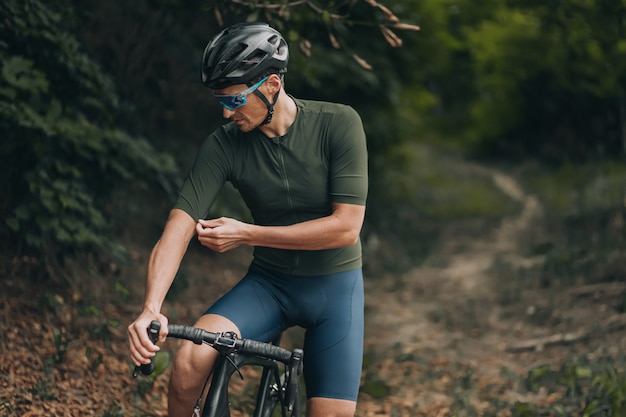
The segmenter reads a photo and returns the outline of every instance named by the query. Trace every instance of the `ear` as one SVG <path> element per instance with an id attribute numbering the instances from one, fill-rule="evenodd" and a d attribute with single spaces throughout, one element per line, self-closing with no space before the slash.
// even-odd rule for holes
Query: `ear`
<path id="1" fill-rule="evenodd" d="M 273 94 L 280 90 L 282 83 L 280 76 L 277 74 L 271 74 L 267 80 L 265 84 L 266 84 L 268 88 L 268 93 Z"/>

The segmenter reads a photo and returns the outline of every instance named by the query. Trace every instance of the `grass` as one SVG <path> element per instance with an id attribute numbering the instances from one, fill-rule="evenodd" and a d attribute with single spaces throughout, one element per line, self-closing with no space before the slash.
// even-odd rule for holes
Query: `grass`
<path id="1" fill-rule="evenodd" d="M 542 273 L 543 285 L 558 285 L 569 286 L 582 283 L 593 283 L 619 280 L 625 274 L 624 258 L 626 254 L 626 167 L 623 163 L 613 162 L 604 162 L 579 165 L 567 164 L 555 169 L 536 166 L 528 166 L 522 170 L 521 179 L 526 188 L 532 190 L 539 198 L 544 209 L 546 233 L 542 234 L 542 240 L 535 240 L 528 249 L 529 253 L 535 253 L 546 257 Z"/>
<path id="2" fill-rule="evenodd" d="M 406 143 L 384 158 L 384 177 L 375 179 L 372 183 L 368 205 L 368 215 L 363 235 L 366 272 L 372 275 L 387 273 L 403 273 L 426 258 L 436 243 L 442 226 L 450 222 L 466 222 L 469 233 L 480 233 L 484 228 L 494 224 L 505 216 L 517 213 L 521 205 L 505 194 L 494 182 L 490 172 L 458 157 L 427 146 L 414 143 Z"/>
<path id="3" fill-rule="evenodd" d="M 581 216 L 626 208 L 626 165 L 619 161 L 608 161 L 610 162 L 579 164 L 568 164 L 552 169 L 536 165 L 528 166 L 522 170 L 522 180 L 526 187 L 535 191 L 543 203 L 546 216 L 558 218 L 573 216 Z"/>
<path id="4" fill-rule="evenodd" d="M 389 157 L 393 161 L 388 165 L 397 165 L 397 169 L 389 168 L 384 181 L 387 186 L 387 193 L 396 201 L 407 204 L 427 218 L 438 221 L 449 221 L 470 218 L 497 219 L 515 212 L 519 206 L 501 191 L 495 184 L 487 171 L 478 168 L 460 158 L 445 154 L 427 147 L 413 143 L 408 143 Z"/>

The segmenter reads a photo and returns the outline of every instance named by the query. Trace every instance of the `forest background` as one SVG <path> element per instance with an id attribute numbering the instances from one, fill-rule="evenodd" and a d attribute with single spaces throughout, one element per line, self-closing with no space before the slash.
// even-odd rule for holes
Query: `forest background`
<path id="1" fill-rule="evenodd" d="M 4 368 L 0 377 L 7 396 L 0 395 L 0 415 L 23 415 L 27 408 L 59 400 L 59 375 L 69 345 L 79 344 L 92 372 L 100 371 L 107 356 L 123 355 L 112 347 L 101 351 L 90 344 L 93 340 L 123 340 L 125 326 L 140 307 L 146 253 L 159 236 L 171 204 L 203 138 L 223 122 L 219 106 L 199 81 L 199 61 L 206 42 L 225 25 L 245 20 L 266 20 L 286 36 L 291 54 L 285 89 L 296 97 L 334 101 L 352 105 L 361 114 L 367 134 L 370 159 L 370 193 L 363 235 L 366 274 L 374 282 L 418 268 L 435 250 L 452 224 L 473 240 L 524 208 L 494 180 L 493 172 L 504 173 L 539 200 L 541 215 L 518 239 L 525 255 L 540 260 L 529 275 L 517 271 L 499 289 L 508 296 L 531 289 L 547 289 L 556 293 L 584 286 L 623 283 L 626 269 L 626 2 L 622 0 L 521 1 L 409 0 L 370 1 L 228 1 L 140 0 L 136 1 L 6 0 L 0 6 L 0 170 L 1 322 L 4 329 L 19 329 L 31 343 L 48 344 L 52 353 L 38 364 L 39 382 L 18 382 L 14 368 Z M 569 403 L 544 405 L 553 413 L 573 407 L 587 415 L 617 415 L 626 408 L 624 357 L 602 358 L 575 377 L 577 408 Z M 212 215 L 250 219 L 236 192 L 227 187 L 213 207 Z M 198 278 L 189 266 L 182 269 L 167 300 L 183 297 Z M 129 414 L 127 402 L 99 402 L 92 415 L 147 415 Z M 626 310 L 626 292 L 619 286 L 606 302 L 620 318 Z M 240 260 L 203 253 L 218 268 L 229 271 Z M 523 415 L 533 401 L 518 401 L 514 412 Z M 562 381 L 565 367 L 539 385 Z M 16 347 L 8 339 L 0 350 L 3 356 Z M 616 384 L 597 383 L 604 376 Z M 191 256 L 202 250 L 192 243 Z"/>

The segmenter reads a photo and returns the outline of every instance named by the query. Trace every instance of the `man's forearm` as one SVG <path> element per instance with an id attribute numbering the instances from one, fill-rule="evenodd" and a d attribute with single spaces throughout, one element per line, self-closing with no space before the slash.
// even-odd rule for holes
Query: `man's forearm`
<path id="1" fill-rule="evenodd" d="M 334 204 L 332 215 L 288 226 L 262 226 L 244 223 L 230 218 L 223 218 L 207 220 L 200 220 L 196 228 L 200 242 L 205 246 L 220 253 L 231 250 L 241 245 L 270 247 L 281 249 L 304 250 L 320 250 L 351 246 L 357 242 L 365 213 L 365 207 L 351 204 Z"/>
<path id="2" fill-rule="evenodd" d="M 266 226 L 250 225 L 246 244 L 253 246 L 271 247 L 281 249 L 304 250 L 320 250 L 351 246 L 357 242 L 360 228 L 355 228 L 350 225 L 342 224 L 340 220 L 329 216 L 327 217 L 287 226 Z"/>
<path id="3" fill-rule="evenodd" d="M 157 243 L 152 251 L 148 265 L 144 303 L 144 310 L 159 312 L 169 289 L 179 268 L 193 233 L 195 224 L 194 220 L 185 213 L 178 210 L 173 210 L 168 220 L 162 236 Z"/>

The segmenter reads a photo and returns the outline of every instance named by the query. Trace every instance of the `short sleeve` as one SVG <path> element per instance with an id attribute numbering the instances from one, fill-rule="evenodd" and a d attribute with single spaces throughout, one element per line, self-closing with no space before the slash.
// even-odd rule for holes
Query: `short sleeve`
<path id="1" fill-rule="evenodd" d="M 336 112 L 333 118 L 333 126 L 330 145 L 331 152 L 330 157 L 330 190 L 332 202 L 365 205 L 368 191 L 368 163 L 366 137 L 360 116 L 355 110 L 347 106 L 342 106 L 340 111 Z"/>
<path id="2" fill-rule="evenodd" d="M 181 188 L 176 202 L 174 208 L 183 210 L 196 220 L 206 218 L 213 203 L 218 193 L 228 178 L 229 166 L 228 150 L 224 145 L 225 141 L 221 140 L 217 133 L 213 133 L 202 144 L 189 174 Z"/>

